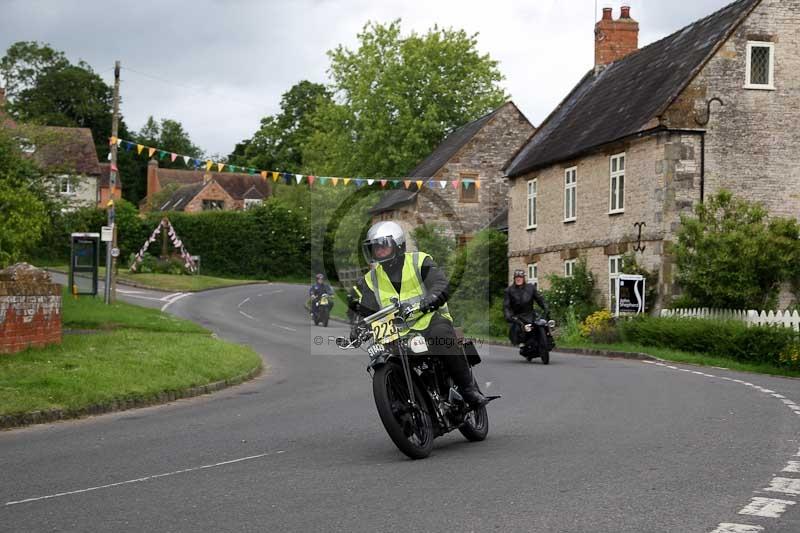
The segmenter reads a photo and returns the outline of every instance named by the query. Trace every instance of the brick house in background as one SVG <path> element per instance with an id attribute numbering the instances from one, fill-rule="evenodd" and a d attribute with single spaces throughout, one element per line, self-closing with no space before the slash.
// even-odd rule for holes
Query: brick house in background
<path id="1" fill-rule="evenodd" d="M 207 210 L 241 210 L 261 203 L 271 195 L 271 183 L 258 175 L 200 170 L 160 169 L 156 160 L 152 160 L 148 163 L 147 184 L 147 195 L 141 207 L 158 211 L 173 211 L 196 212 Z M 163 198 L 158 198 L 158 193 L 164 190 L 168 190 L 172 193 Z M 149 205 L 157 199 L 158 205 Z"/>
<path id="2" fill-rule="evenodd" d="M 529 139 L 535 128 L 513 102 L 509 101 L 494 111 L 454 131 L 428 156 L 409 173 L 407 179 L 418 179 L 427 182 L 420 190 L 414 183 L 407 189 L 389 190 L 370 211 L 374 222 L 381 220 L 395 220 L 404 225 L 407 231 L 424 224 L 435 223 L 444 228 L 446 234 L 463 243 L 473 234 L 486 226 L 506 210 L 508 198 L 508 183 L 503 174 L 503 167 L 514 153 Z M 427 186 L 430 180 L 447 181 L 446 188 Z M 453 187 L 453 182 L 457 182 L 458 188 Z"/>
<path id="3" fill-rule="evenodd" d="M 18 124 L 5 113 L 5 90 L 0 87 L 0 126 L 10 131 L 18 139 L 23 154 L 32 159 L 42 171 L 52 177 L 54 191 L 64 202 L 65 210 L 99 205 L 100 199 L 99 183 L 101 179 L 102 170 L 98 158 L 91 130 L 87 128 L 81 128 L 27 125 Z"/>
<path id="4" fill-rule="evenodd" d="M 800 211 L 800 76 L 800 0 L 741 0 L 639 51 L 632 37 L 638 34 L 638 24 L 630 18 L 630 7 L 615 21 L 609 7 L 596 27 L 596 64 L 548 118 L 522 150 L 511 161 L 505 171 L 512 182 L 509 219 L 509 269 L 528 268 L 533 277 L 542 280 L 546 274 L 570 275 L 576 260 L 583 257 L 597 278 L 602 300 L 610 304 L 612 281 L 624 268 L 620 256 L 645 245 L 644 253 L 636 253 L 637 263 L 659 273 L 659 307 L 676 295 L 674 245 L 681 215 L 691 213 L 698 202 L 724 188 L 745 199 L 762 202 L 774 216 L 797 216 Z"/>
<path id="5" fill-rule="evenodd" d="M 101 173 L 98 185 L 98 208 L 105 208 L 107 205 L 109 200 L 113 198 L 116 201 L 122 199 L 122 185 L 120 173 L 117 173 L 116 184 L 112 192 L 110 185 L 110 163 L 101 163 L 100 165 Z"/>

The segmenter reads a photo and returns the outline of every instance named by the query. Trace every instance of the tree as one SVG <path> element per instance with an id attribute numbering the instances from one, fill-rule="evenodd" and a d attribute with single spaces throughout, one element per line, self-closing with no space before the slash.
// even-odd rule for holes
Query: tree
<path id="1" fill-rule="evenodd" d="M 38 172 L 30 160 L 24 158 L 20 151 L 18 141 L 8 134 L 6 130 L 0 129 L 0 221 L 0 268 L 18 260 L 26 250 L 34 246 L 38 241 L 45 227 L 47 220 L 44 204 L 41 199 L 41 192 Z"/>
<path id="2" fill-rule="evenodd" d="M 325 86 L 304 80 L 296 84 L 282 95 L 279 114 L 262 118 L 260 129 L 254 134 L 253 138 L 240 143 L 228 158 L 228 162 L 233 164 L 254 167 L 259 169 L 298 172 L 304 168 L 304 148 L 312 134 L 314 128 L 311 118 L 319 106 L 331 103 L 331 93 Z"/>
<path id="3" fill-rule="evenodd" d="M 57 70 L 69 66 L 69 62 L 63 53 L 52 49 L 49 44 L 32 41 L 21 41 L 13 44 L 8 48 L 5 55 L 0 61 L 0 72 L 5 82 L 6 95 L 12 100 L 22 91 L 35 86 L 40 75 L 49 70 Z"/>
<path id="4" fill-rule="evenodd" d="M 477 51 L 477 35 L 467 35 L 463 30 L 441 29 L 435 26 L 424 35 L 401 37 L 400 20 L 387 25 L 368 23 L 358 37 L 360 46 L 355 52 L 340 46 L 328 53 L 331 63 L 329 70 L 335 100 L 321 105 L 314 116 L 315 130 L 304 150 L 306 168 L 315 173 L 324 175 L 403 176 L 434 149 L 448 133 L 500 106 L 508 98 L 498 84 L 503 78 L 497 67 L 497 62 Z"/>
<path id="5" fill-rule="evenodd" d="M 770 218 L 762 205 L 734 197 L 729 191 L 723 190 L 695 208 L 694 217 L 682 216 L 675 253 L 679 272 L 677 278 L 689 303 L 696 306 L 729 309 L 766 309 L 775 307 L 781 283 L 796 280 L 797 266 L 800 261 L 800 225 L 795 219 L 781 218 Z"/>

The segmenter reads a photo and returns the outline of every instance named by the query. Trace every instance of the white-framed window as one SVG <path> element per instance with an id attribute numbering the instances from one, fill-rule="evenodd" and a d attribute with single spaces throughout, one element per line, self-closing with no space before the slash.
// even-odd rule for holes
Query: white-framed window
<path id="1" fill-rule="evenodd" d="M 528 282 L 538 287 L 538 263 L 527 264 L 528 276 Z"/>
<path id="2" fill-rule="evenodd" d="M 69 176 L 60 176 L 59 179 L 59 190 L 62 195 L 72 196 L 76 194 L 76 184 L 73 178 Z"/>
<path id="3" fill-rule="evenodd" d="M 618 256 L 609 256 L 609 301 L 610 309 L 613 310 L 616 308 L 616 282 L 623 270 L 623 263 L 622 256 L 616 255 Z"/>
<path id="4" fill-rule="evenodd" d="M 774 90 L 774 68 L 775 50 L 774 43 L 768 42 L 752 41 L 747 43 L 746 74 L 746 79 L 745 88 L 750 89 L 755 89 Z"/>
<path id="5" fill-rule="evenodd" d="M 247 209 L 258 206 L 262 205 L 263 202 L 262 199 L 245 199 L 244 202 L 244 208 Z"/>
<path id="6" fill-rule="evenodd" d="M 577 176 L 577 167 L 573 167 L 565 170 L 564 204 L 564 222 L 571 222 L 576 220 L 576 198 Z"/>
<path id="7" fill-rule="evenodd" d="M 532 179 L 527 182 L 527 229 L 537 229 L 537 195 L 538 179 Z"/>
<path id="8" fill-rule="evenodd" d="M 564 273 L 565 277 L 574 277 L 575 268 L 577 264 L 577 259 L 573 259 L 564 261 Z"/>
<path id="9" fill-rule="evenodd" d="M 625 172 L 626 156 L 624 153 L 615 155 L 610 158 L 610 196 L 609 213 L 612 214 L 624 212 L 625 192 L 624 194 L 625 182 Z"/>

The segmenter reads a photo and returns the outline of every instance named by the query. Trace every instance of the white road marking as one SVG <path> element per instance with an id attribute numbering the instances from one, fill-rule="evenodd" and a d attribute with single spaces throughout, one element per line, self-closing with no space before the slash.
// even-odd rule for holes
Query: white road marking
<path id="1" fill-rule="evenodd" d="M 754 497 L 748 505 L 739 512 L 739 514 L 746 515 L 773 518 L 779 518 L 786 510 L 788 506 L 797 504 L 793 501 L 758 497 Z"/>
<path id="2" fill-rule="evenodd" d="M 765 530 L 762 526 L 756 526 L 739 524 L 725 523 L 721 523 L 718 528 L 710 533 L 757 533 Z"/>
<path id="3" fill-rule="evenodd" d="M 785 404 L 789 406 L 796 405 L 794 401 L 786 399 L 782 399 L 781 401 Z"/>
<path id="4" fill-rule="evenodd" d="M 289 331 L 296 332 L 297 330 L 293 328 L 285 326 L 280 325 L 278 324 L 272 323 L 272 327 L 273 326 Z"/>
<path id="5" fill-rule="evenodd" d="M 782 472 L 791 473 L 800 473 L 800 461 L 789 461 L 787 466 L 782 470 Z"/>
<path id="6" fill-rule="evenodd" d="M 786 398 L 782 395 L 777 393 L 773 393 L 772 396 L 779 399 L 783 399 Z"/>
<path id="7" fill-rule="evenodd" d="M 770 487 L 763 489 L 764 491 L 786 493 L 784 494 L 800 495 L 800 479 L 795 479 L 779 477 L 775 477 L 771 481 Z"/>
<path id="8" fill-rule="evenodd" d="M 241 462 L 248 461 L 276 454 L 281 454 L 285 452 L 281 450 L 276 452 L 271 452 L 245 457 L 217 463 L 184 469 L 166 473 L 152 475 L 110 484 L 92 487 L 37 497 L 29 498 L 21 500 L 6 502 L 3 506 L 8 506 L 26 503 L 78 494 L 130 484 L 139 483 L 160 478 L 228 465 Z"/>
<path id="9" fill-rule="evenodd" d="M 250 319 L 255 321 L 256 319 L 256 318 L 240 310 L 239 309 L 239 313 L 244 316 Z"/>
<path id="10" fill-rule="evenodd" d="M 145 291 L 134 291 L 119 289 L 117 289 L 117 292 L 124 294 L 141 294 Z"/>
<path id="11" fill-rule="evenodd" d="M 164 312 L 170 305 L 183 298 L 192 294 L 190 293 L 177 293 L 166 297 L 162 300 L 173 297 L 166 302 L 161 308 L 161 312 Z"/>
<path id="12" fill-rule="evenodd" d="M 251 299 L 248 297 L 247 297 L 236 306 L 239 308 L 243 307 L 241 306 L 243 305 Z"/>

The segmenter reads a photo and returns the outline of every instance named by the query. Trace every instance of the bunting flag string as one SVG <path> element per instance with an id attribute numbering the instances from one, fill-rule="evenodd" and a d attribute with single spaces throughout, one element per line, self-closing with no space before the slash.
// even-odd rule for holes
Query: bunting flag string
<path id="1" fill-rule="evenodd" d="M 196 272 L 197 268 L 196 264 L 192 257 L 186 250 L 182 242 L 178 237 L 169 219 L 164 217 L 136 255 L 134 261 L 130 267 L 131 271 L 135 272 L 138 266 L 144 258 L 144 255 L 151 244 L 155 242 L 162 228 L 166 229 L 174 248 L 178 250 L 184 263 L 185 268 L 192 273 Z"/>
<path id="2" fill-rule="evenodd" d="M 209 159 L 203 160 L 187 155 L 180 154 L 170 151 L 144 145 L 117 137 L 112 136 L 109 140 L 109 146 L 114 144 L 127 151 L 136 150 L 136 154 L 140 155 L 146 150 L 147 156 L 152 159 L 155 154 L 160 161 L 169 156 L 170 162 L 174 163 L 180 159 L 187 168 L 198 170 L 204 168 L 208 172 L 215 168 L 217 172 L 240 172 L 252 175 L 260 175 L 262 179 L 266 180 L 270 178 L 275 182 L 279 180 L 287 185 L 306 183 L 310 188 L 316 182 L 320 185 L 349 186 L 351 182 L 358 188 L 365 186 L 371 187 L 379 185 L 381 189 L 394 189 L 402 187 L 410 191 L 414 185 L 418 191 L 426 186 L 434 191 L 438 188 L 445 191 L 449 182 L 456 191 L 462 187 L 468 189 L 473 186 L 479 190 L 482 182 L 478 179 L 439 180 L 434 178 L 406 177 L 393 178 L 385 177 L 378 178 L 318 176 L 259 169 L 234 165 Z"/>

